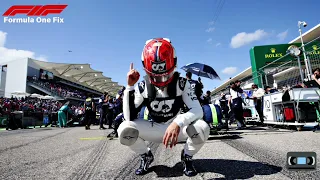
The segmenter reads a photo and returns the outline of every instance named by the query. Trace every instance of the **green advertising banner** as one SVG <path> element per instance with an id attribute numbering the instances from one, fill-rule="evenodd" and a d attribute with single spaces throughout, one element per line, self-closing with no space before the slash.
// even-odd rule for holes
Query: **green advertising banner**
<path id="1" fill-rule="evenodd" d="M 294 59 L 293 57 L 289 55 L 285 56 L 287 54 L 286 52 L 291 45 L 296 45 L 294 46 L 300 47 L 302 43 L 295 43 L 293 44 L 280 44 L 272 45 L 260 46 L 256 46 L 250 49 L 250 55 L 252 70 L 252 75 L 254 79 L 254 83 L 258 85 L 260 87 L 262 87 L 262 80 L 259 76 L 261 72 L 261 68 L 282 57 L 280 60 L 266 67 L 269 67 L 267 68 L 277 67 L 282 64 L 286 62 Z M 320 43 L 319 41 L 315 41 L 305 46 L 306 51 L 312 51 L 311 54 L 320 54 Z M 303 62 L 304 58 L 302 53 L 300 57 L 301 58 L 301 62 Z"/>

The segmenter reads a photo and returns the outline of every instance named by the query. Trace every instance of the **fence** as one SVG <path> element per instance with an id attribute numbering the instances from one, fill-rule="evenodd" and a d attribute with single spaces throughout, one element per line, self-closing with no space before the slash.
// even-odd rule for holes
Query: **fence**
<path id="1" fill-rule="evenodd" d="M 303 53 L 302 46 L 298 48 L 302 51 L 301 52 L 300 58 L 294 57 L 288 53 L 280 58 L 277 59 L 261 68 L 258 72 L 259 76 L 255 78 L 261 78 L 264 87 L 266 86 L 275 87 L 279 89 L 286 87 L 291 87 L 302 83 L 302 79 L 305 80 L 307 79 L 307 73 Z M 320 36 L 309 42 L 304 45 L 307 59 L 309 59 L 311 71 L 310 73 L 312 74 L 315 68 L 320 68 Z M 301 66 L 299 68 L 299 59 Z M 289 60 L 282 60 L 284 59 L 291 59 Z M 302 78 L 301 76 L 302 73 Z"/>

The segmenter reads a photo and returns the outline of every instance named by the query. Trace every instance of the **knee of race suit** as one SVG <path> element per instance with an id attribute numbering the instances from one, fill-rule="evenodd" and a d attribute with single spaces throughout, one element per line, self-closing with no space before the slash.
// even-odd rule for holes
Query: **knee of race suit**
<path id="1" fill-rule="evenodd" d="M 210 132 L 210 128 L 206 122 L 204 120 L 200 119 L 200 120 L 195 121 L 187 127 L 186 132 L 188 136 L 194 145 L 195 144 L 202 144 L 206 142 L 206 141 L 209 137 Z"/>
<path id="2" fill-rule="evenodd" d="M 117 132 L 118 132 L 120 143 L 123 145 L 130 146 L 134 144 L 137 140 L 139 136 L 139 132 L 135 126 L 135 123 L 131 121 L 123 121 L 118 128 Z"/>

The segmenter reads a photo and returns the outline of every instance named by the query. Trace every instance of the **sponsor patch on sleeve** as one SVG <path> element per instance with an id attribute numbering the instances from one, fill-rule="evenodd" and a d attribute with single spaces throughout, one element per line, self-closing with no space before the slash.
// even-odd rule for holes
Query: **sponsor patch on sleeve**
<path id="1" fill-rule="evenodd" d="M 141 81 L 138 85 L 139 91 L 141 95 L 144 91 L 145 89 L 145 81 Z"/>

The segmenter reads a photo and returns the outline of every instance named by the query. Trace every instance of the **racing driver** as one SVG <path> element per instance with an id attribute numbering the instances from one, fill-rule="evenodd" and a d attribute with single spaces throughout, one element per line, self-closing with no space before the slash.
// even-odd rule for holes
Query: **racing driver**
<path id="1" fill-rule="evenodd" d="M 120 126 L 118 130 L 119 139 L 121 144 L 127 146 L 136 153 L 141 155 L 141 163 L 139 168 L 135 171 L 136 175 L 142 175 L 147 173 L 150 165 L 154 159 L 151 149 L 147 147 L 145 141 L 157 143 L 163 143 L 166 148 L 175 146 L 179 142 L 186 141 L 185 145 L 181 153 L 181 160 L 184 167 L 183 173 L 187 176 L 194 176 L 197 174 L 192 162 L 192 158 L 201 148 L 209 136 L 209 127 L 206 122 L 202 120 L 203 114 L 202 108 L 189 83 L 185 78 L 179 76 L 179 72 L 176 72 L 177 60 L 174 47 L 169 39 L 165 38 L 155 38 L 147 41 L 144 47 L 141 58 L 144 69 L 147 74 L 141 82 L 135 87 L 134 86 L 140 77 L 139 72 L 133 68 L 133 64 L 130 65 L 130 69 L 127 75 L 127 87 L 124 92 L 123 103 L 123 112 L 125 121 Z M 136 118 L 142 106 L 147 106 L 151 121 Z M 185 113 L 181 114 L 181 109 L 185 104 L 189 110 Z"/>

